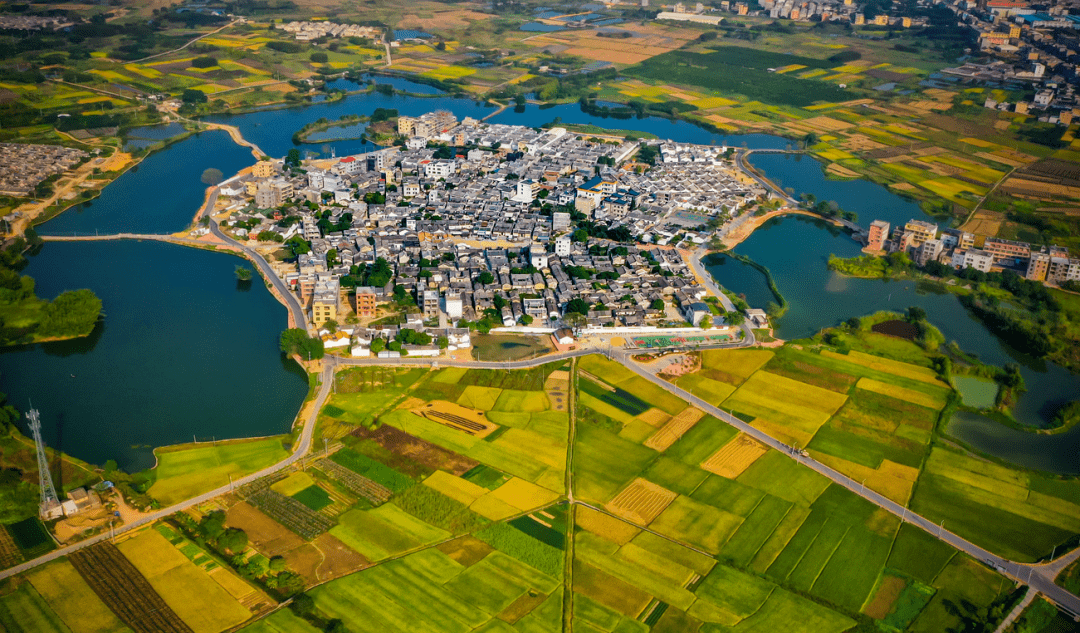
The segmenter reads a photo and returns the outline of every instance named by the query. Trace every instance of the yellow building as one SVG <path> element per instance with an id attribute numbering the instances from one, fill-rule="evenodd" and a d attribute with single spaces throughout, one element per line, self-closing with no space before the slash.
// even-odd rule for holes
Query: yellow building
<path id="1" fill-rule="evenodd" d="M 912 246 L 918 247 L 925 241 L 936 237 L 938 228 L 935 224 L 923 221 L 915 220 L 911 220 L 906 223 L 904 228 L 905 232 L 912 234 L 911 242 Z"/>
<path id="2" fill-rule="evenodd" d="M 1025 277 L 1029 280 L 1038 281 L 1045 281 L 1047 276 L 1050 260 L 1049 254 L 1040 252 L 1031 253 Z"/>
<path id="3" fill-rule="evenodd" d="M 911 18 L 907 17 L 902 17 L 901 20 L 901 26 L 904 28 L 910 28 L 912 24 Z"/>
<path id="4" fill-rule="evenodd" d="M 269 161 L 259 161 L 253 166 L 252 171 L 253 176 L 260 178 L 269 178 L 275 174 L 274 164 Z"/>
<path id="5" fill-rule="evenodd" d="M 888 15 L 877 15 L 874 19 L 874 25 L 888 26 Z"/>
<path id="6" fill-rule="evenodd" d="M 865 16 L 862 14 L 856 14 L 855 17 L 855 25 L 865 25 Z"/>

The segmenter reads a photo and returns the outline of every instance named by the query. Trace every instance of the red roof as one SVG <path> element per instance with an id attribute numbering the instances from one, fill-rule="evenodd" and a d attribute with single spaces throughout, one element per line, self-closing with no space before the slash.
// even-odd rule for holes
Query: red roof
<path id="1" fill-rule="evenodd" d="M 352 156 L 348 156 L 343 158 L 338 162 L 343 163 L 348 163 L 353 162 L 357 159 L 356 158 Z"/>

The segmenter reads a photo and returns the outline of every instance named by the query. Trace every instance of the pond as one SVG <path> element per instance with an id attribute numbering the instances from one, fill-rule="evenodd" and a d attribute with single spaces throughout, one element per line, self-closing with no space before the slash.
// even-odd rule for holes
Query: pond
<path id="1" fill-rule="evenodd" d="M 999 390 L 997 383 L 991 379 L 968 375 L 953 376 L 953 382 L 960 394 L 964 405 L 980 409 L 989 409 L 993 407 Z"/>
<path id="2" fill-rule="evenodd" d="M 1080 474 L 1080 424 L 1061 434 L 1037 434 L 1011 428 L 985 416 L 960 410 L 954 413 L 946 429 L 947 433 L 970 445 L 990 454 L 1001 456 L 1020 466 L 1060 474 L 1073 475 Z"/>

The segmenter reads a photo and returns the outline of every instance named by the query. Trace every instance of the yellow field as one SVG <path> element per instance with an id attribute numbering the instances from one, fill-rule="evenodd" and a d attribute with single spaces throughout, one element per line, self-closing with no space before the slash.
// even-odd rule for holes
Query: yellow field
<path id="1" fill-rule="evenodd" d="M 466 67 L 450 65 L 439 68 L 423 73 L 426 76 L 439 79 L 455 79 L 471 75 L 476 73 L 475 69 Z"/>
<path id="2" fill-rule="evenodd" d="M 720 448 L 701 465 L 703 469 L 729 479 L 735 479 L 760 457 L 767 452 L 768 448 L 741 432 L 740 434 Z"/>
<path id="3" fill-rule="evenodd" d="M 702 367 L 718 369 L 726 373 L 743 378 L 748 378 L 765 364 L 774 356 L 773 352 L 766 350 L 707 350 L 702 353 Z"/>
<path id="4" fill-rule="evenodd" d="M 111 81 L 128 81 L 130 78 L 115 71 L 109 70 L 104 70 L 94 69 L 89 71 L 89 72 L 100 76 Z"/>
<path id="5" fill-rule="evenodd" d="M 35 589 L 70 629 L 76 633 L 107 633 L 123 630 L 125 626 L 98 597 L 70 562 L 64 559 L 37 568 L 27 574 L 27 578 Z"/>
<path id="6" fill-rule="evenodd" d="M 816 451 L 811 451 L 815 459 L 845 475 L 857 481 L 864 482 L 867 488 L 873 490 L 895 502 L 904 505 L 908 502 L 919 470 L 884 460 L 879 468 L 875 469 L 837 457 Z"/>
<path id="7" fill-rule="evenodd" d="M 251 613 L 228 593 L 224 588 L 188 559 L 157 531 L 150 529 L 117 545 L 121 551 L 147 579 L 164 600 L 195 633 L 215 633 L 236 626 L 250 617 Z"/>
<path id="8" fill-rule="evenodd" d="M 152 68 L 142 67 L 135 64 L 126 64 L 123 69 L 150 79 L 160 77 L 162 73 Z"/>
<path id="9" fill-rule="evenodd" d="M 187 72 L 195 72 L 201 74 L 209 72 L 214 72 L 222 70 L 221 66 L 216 66 L 204 67 L 206 68 L 198 67 L 191 67 L 184 69 Z"/>
<path id="10" fill-rule="evenodd" d="M 848 396 L 780 376 L 762 371 L 754 374 L 729 398 L 724 401 L 722 408 L 729 408 L 755 417 L 752 425 L 786 441 L 806 445 L 819 429 L 846 401 Z"/>
<path id="11" fill-rule="evenodd" d="M 497 521 L 502 520 L 520 513 L 521 511 L 505 502 L 489 494 L 483 496 L 478 499 L 470 506 L 470 510 L 483 517 L 493 521 Z"/>
<path id="12" fill-rule="evenodd" d="M 942 383 L 933 369 L 877 356 L 853 350 L 846 355 L 822 349 L 821 355 L 842 360 L 880 371 L 926 383 L 947 387 L 946 383 Z"/>
<path id="13" fill-rule="evenodd" d="M 210 83 L 206 83 L 195 86 L 195 89 L 201 90 L 209 95 L 228 90 L 230 90 L 229 87 L 217 84 Z"/>
<path id="14" fill-rule="evenodd" d="M 661 427 L 673 417 L 661 410 L 656 408 L 651 408 L 636 417 L 651 426 L 658 428 Z"/>
<path id="15" fill-rule="evenodd" d="M 944 401 L 924 393 L 874 380 L 863 376 L 855 385 L 859 388 L 893 397 L 915 404 L 939 410 L 945 405 Z"/>
<path id="16" fill-rule="evenodd" d="M 628 423 L 635 418 L 627 412 L 606 403 L 584 392 L 580 392 L 578 395 L 581 404 L 611 418 L 624 423 Z"/>
<path id="17" fill-rule="evenodd" d="M 314 480 L 307 472 L 295 472 L 284 479 L 271 485 L 271 490 L 286 496 L 291 496 L 315 484 Z"/>
<path id="18" fill-rule="evenodd" d="M 792 64 L 787 66 L 776 68 L 774 72 L 781 74 L 794 71 L 799 70 L 806 68 L 805 65 L 796 64 Z"/>
<path id="19" fill-rule="evenodd" d="M 509 505 L 522 511 L 534 509 L 548 504 L 559 498 L 559 494 L 537 485 L 519 478 L 514 477 L 492 492 L 491 496 Z"/>
<path id="20" fill-rule="evenodd" d="M 706 415 L 701 411 L 693 407 L 688 407 L 672 418 L 660 429 L 650 437 L 644 444 L 645 446 L 661 452 L 665 450 L 673 444 Z"/>
<path id="21" fill-rule="evenodd" d="M 816 152 L 819 156 L 828 160 L 841 160 L 850 158 L 854 158 L 854 155 L 848 153 L 842 150 L 831 148 L 827 150 Z"/>
<path id="22" fill-rule="evenodd" d="M 502 389 L 469 385 L 458 399 L 457 403 L 463 406 L 484 411 L 488 411 L 493 408 Z"/>
<path id="23" fill-rule="evenodd" d="M 214 46 L 229 48 L 239 48 L 247 46 L 251 43 L 249 42 L 236 39 L 220 37 L 213 37 L 209 38 L 204 38 L 201 42 Z"/>
<path id="24" fill-rule="evenodd" d="M 703 110 L 734 105 L 738 102 L 720 97 L 706 97 L 708 98 L 699 99 L 689 102 L 693 105 L 702 110 Z"/>
<path id="25" fill-rule="evenodd" d="M 801 78 L 815 78 L 824 75 L 828 74 L 828 71 L 821 69 L 816 69 L 797 75 Z"/>
<path id="26" fill-rule="evenodd" d="M 632 525 L 586 506 L 577 506 L 575 524 L 586 530 L 622 546 L 632 541 L 642 531 Z"/>
<path id="27" fill-rule="evenodd" d="M 674 492 L 639 477 L 603 507 L 618 516 L 640 525 L 648 525 L 667 508 L 678 495 Z"/>
<path id="28" fill-rule="evenodd" d="M 238 601 L 242 601 L 255 592 L 254 588 L 238 576 L 231 570 L 224 567 L 216 567 L 207 574 Z"/>
<path id="29" fill-rule="evenodd" d="M 471 482 L 438 469 L 422 483 L 427 486 L 468 506 L 490 491 Z"/>

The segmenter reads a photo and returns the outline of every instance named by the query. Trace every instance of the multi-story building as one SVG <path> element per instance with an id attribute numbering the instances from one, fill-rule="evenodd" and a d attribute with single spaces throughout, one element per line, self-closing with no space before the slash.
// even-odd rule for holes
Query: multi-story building
<path id="1" fill-rule="evenodd" d="M 1065 257 L 1054 256 L 1050 258 L 1047 276 L 1048 281 L 1059 284 L 1069 281 L 1080 281 L 1080 259 L 1072 259 Z"/>
<path id="2" fill-rule="evenodd" d="M 974 248 L 975 244 L 975 234 L 957 229 L 947 228 L 941 231 L 940 239 L 945 248 L 956 248 L 967 249 Z"/>
<path id="3" fill-rule="evenodd" d="M 548 268 L 548 261 L 546 249 L 540 244 L 534 243 L 530 245 L 529 252 L 529 256 L 530 264 L 537 269 L 542 270 Z"/>
<path id="4" fill-rule="evenodd" d="M 440 300 L 440 296 L 438 290 L 424 290 L 421 295 L 422 303 L 422 311 L 426 319 L 435 318 L 439 316 Z"/>
<path id="5" fill-rule="evenodd" d="M 565 257 L 570 255 L 571 249 L 571 238 L 568 236 L 561 236 L 555 239 L 555 254 L 560 257 Z"/>
<path id="6" fill-rule="evenodd" d="M 986 273 L 990 272 L 991 267 L 993 264 L 993 256 L 979 249 L 972 249 L 962 250 L 958 249 L 954 251 L 951 264 L 958 269 L 967 268 L 972 268 Z"/>
<path id="7" fill-rule="evenodd" d="M 997 262 L 1013 259 L 1028 259 L 1031 255 L 1029 243 L 993 238 L 986 238 L 982 249 L 991 254 Z"/>
<path id="8" fill-rule="evenodd" d="M 941 241 L 937 239 L 930 239 L 925 241 L 916 249 L 914 261 L 919 267 L 924 266 L 930 261 L 936 261 L 943 249 L 943 245 Z"/>
<path id="9" fill-rule="evenodd" d="M 937 225 L 928 222 L 912 219 L 907 222 L 904 227 L 904 231 L 912 234 L 911 243 L 911 247 L 917 247 L 927 240 L 936 238 L 938 229 Z"/>
<path id="10" fill-rule="evenodd" d="M 273 162 L 269 161 L 259 161 L 252 167 L 252 176 L 259 178 L 271 178 L 275 173 L 275 166 Z"/>
<path id="11" fill-rule="evenodd" d="M 1040 281 L 1046 281 L 1050 263 L 1050 254 L 1043 252 L 1032 252 L 1028 264 L 1025 276 L 1027 280 Z"/>
<path id="12" fill-rule="evenodd" d="M 356 316 L 359 318 L 372 318 L 376 316 L 377 296 L 374 288 L 370 287 L 357 287 L 354 297 L 355 309 Z"/>
<path id="13" fill-rule="evenodd" d="M 337 319 L 338 299 L 338 292 L 331 290 L 316 289 L 312 302 L 312 321 L 317 327 L 323 325 L 328 321 Z"/>
<path id="14" fill-rule="evenodd" d="M 870 223 L 867 239 L 867 250 L 876 251 L 880 251 L 884 250 L 884 244 L 889 234 L 890 224 L 882 220 L 876 220 Z"/>
<path id="15" fill-rule="evenodd" d="M 456 320 L 462 318 L 463 312 L 463 302 L 460 294 L 456 293 L 447 293 L 445 297 L 445 311 L 448 317 L 448 318 Z"/>

